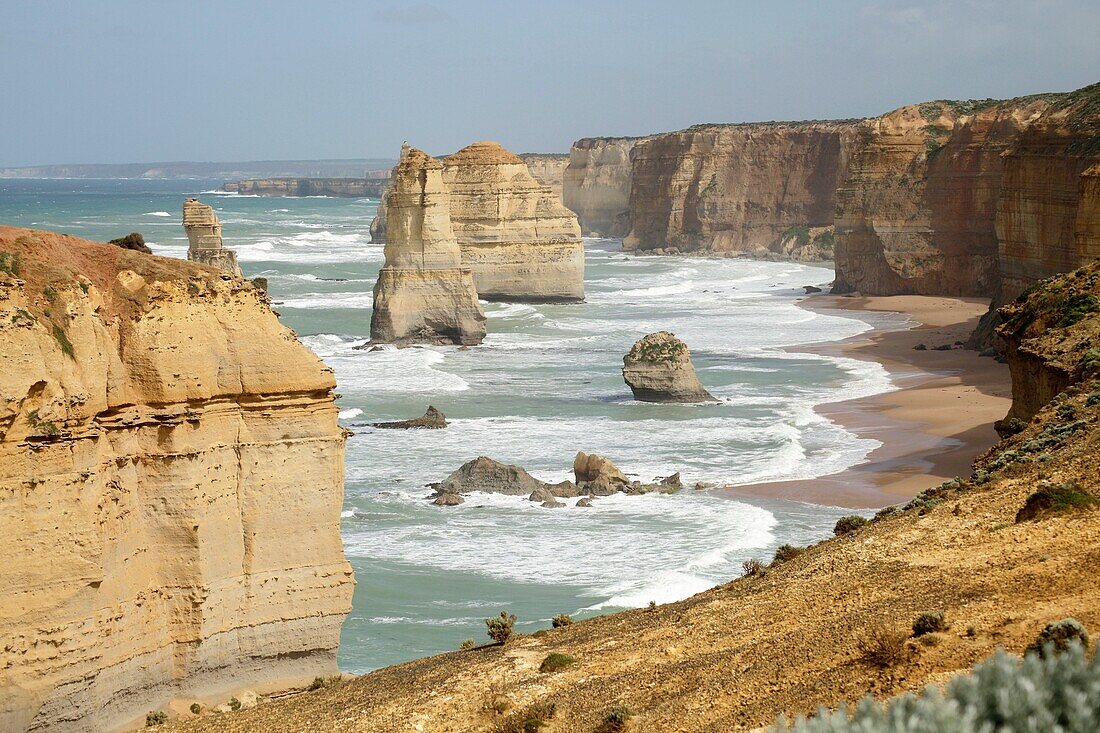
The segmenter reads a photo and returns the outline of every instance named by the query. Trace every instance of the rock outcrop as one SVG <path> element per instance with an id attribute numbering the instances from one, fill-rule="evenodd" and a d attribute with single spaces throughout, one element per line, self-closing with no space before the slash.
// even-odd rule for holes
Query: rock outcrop
<path id="1" fill-rule="evenodd" d="M 857 291 L 872 295 L 931 294 L 980 297 L 994 294 L 999 284 L 998 244 L 994 222 L 1004 174 L 1004 153 L 1049 103 L 1045 97 L 1034 97 L 1003 101 L 937 101 L 908 106 L 863 123 L 849 166 L 849 173 L 837 195 L 836 224 L 836 292 Z"/>
<path id="2" fill-rule="evenodd" d="M 152 250 L 146 245 L 143 235 L 137 232 L 134 232 L 126 236 L 111 240 L 107 243 L 118 246 L 124 249 L 140 252 L 147 254 L 152 254 Z"/>
<path id="3" fill-rule="evenodd" d="M 636 145 L 648 139 L 644 137 L 614 137 L 610 138 L 587 138 L 576 141 L 571 148 L 568 166 L 564 173 L 562 200 L 566 206 L 577 214 L 581 230 L 584 234 L 608 237 L 624 237 L 630 232 L 630 213 L 633 170 L 633 152 Z"/>
<path id="4" fill-rule="evenodd" d="M 218 268 L 238 276 L 242 274 L 237 262 L 236 252 L 224 246 L 222 239 L 222 226 L 213 208 L 194 199 L 186 199 L 183 206 L 183 224 L 189 241 L 188 256 L 189 260 Z"/>
<path id="5" fill-rule="evenodd" d="M 536 181 L 521 158 L 493 142 L 477 142 L 443 159 L 443 178 L 450 196 L 451 219 L 462 254 L 462 263 L 471 269 L 479 297 L 488 300 L 530 302 L 577 302 L 584 298 L 584 252 L 576 217 L 548 187 Z"/>
<path id="6" fill-rule="evenodd" d="M 542 185 L 549 187 L 560 202 L 563 198 L 564 175 L 570 159 L 569 154 L 522 153 L 517 156 L 522 159 L 533 177 Z"/>
<path id="7" fill-rule="evenodd" d="M 577 495 L 577 489 L 569 482 L 551 484 L 535 478 L 519 466 L 501 463 L 485 456 L 481 456 L 461 466 L 441 482 L 430 484 L 430 488 L 434 489 L 436 498 L 446 495 L 458 495 L 474 492 L 495 493 L 509 495 L 531 495 L 535 492 L 547 492 L 554 497 L 569 497 Z"/>
<path id="8" fill-rule="evenodd" d="M 646 336 L 635 343 L 628 354 L 624 356 L 623 377 L 636 399 L 641 401 L 687 403 L 715 400 L 698 380 L 687 345 L 670 332 L 660 331 Z"/>
<path id="9" fill-rule="evenodd" d="M 370 423 L 371 427 L 386 429 L 441 429 L 447 427 L 448 424 L 443 413 L 433 406 L 429 406 L 422 417 L 408 420 L 386 422 Z"/>
<path id="10" fill-rule="evenodd" d="M 479 304 L 470 269 L 462 265 L 458 243 L 452 230 L 449 197 L 442 178 L 442 164 L 422 151 L 412 148 L 394 171 L 393 187 L 387 197 L 387 234 L 384 265 L 375 284 L 371 331 L 371 341 L 405 345 L 413 343 L 479 344 L 485 336 L 485 316 Z"/>
<path id="11" fill-rule="evenodd" d="M 1100 257 L 1100 84 L 1094 84 L 1054 100 L 1037 119 L 1016 139 L 1004 158 L 1003 188 L 997 205 L 996 220 L 1002 276 L 1001 299 L 1007 302 L 1037 281 L 1062 272 L 1067 272 Z"/>
<path id="12" fill-rule="evenodd" d="M 635 145 L 630 202 L 631 230 L 624 240 L 624 249 L 643 251 L 675 249 L 680 252 L 763 253 L 801 250 L 808 242 L 810 228 L 822 230 L 833 225 L 837 187 L 847 171 L 847 154 L 859 123 L 852 121 L 702 125 L 682 131 L 654 136 Z M 826 237 L 816 244 L 826 246 L 830 239 Z M 807 242 L 801 242 L 804 229 Z"/>
<path id="13" fill-rule="evenodd" d="M 173 699 L 224 702 L 234 692 L 334 674 L 340 628 L 350 605 L 353 582 L 338 530 L 343 488 L 344 434 L 337 422 L 333 374 L 280 323 L 259 292 L 244 280 L 217 275 L 204 267 L 50 233 L 0 227 L 0 252 L 18 256 L 19 268 L 0 268 L 0 574 L 0 730 L 102 731 L 132 725 Z"/>
<path id="14" fill-rule="evenodd" d="M 574 460 L 573 467 L 577 492 L 591 496 L 607 496 L 619 492 L 636 495 L 654 492 L 675 493 L 682 489 L 682 485 L 679 472 L 664 478 L 656 477 L 652 483 L 645 483 L 635 480 L 631 480 L 609 459 L 600 455 L 578 452 Z"/>

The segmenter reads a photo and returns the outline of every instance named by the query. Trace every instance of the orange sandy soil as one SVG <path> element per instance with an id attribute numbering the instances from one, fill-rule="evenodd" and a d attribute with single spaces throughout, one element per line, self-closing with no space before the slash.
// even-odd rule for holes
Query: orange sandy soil
<path id="1" fill-rule="evenodd" d="M 800 351 L 878 361 L 887 369 L 899 390 L 819 407 L 818 412 L 862 437 L 875 439 L 882 443 L 863 463 L 837 474 L 808 480 L 777 482 L 727 488 L 718 492 L 733 496 L 768 497 L 855 508 L 879 507 L 900 502 L 955 476 L 969 477 L 973 458 L 999 440 L 991 424 L 1006 415 L 1012 401 L 1008 366 L 970 350 L 935 351 L 932 347 L 966 340 L 989 305 L 987 300 L 918 296 L 860 297 L 821 295 L 804 299 L 802 307 L 825 312 L 836 309 L 906 313 L 920 326 L 909 330 L 874 330 L 844 341 L 796 349 Z M 921 342 L 928 350 L 913 350 Z"/>

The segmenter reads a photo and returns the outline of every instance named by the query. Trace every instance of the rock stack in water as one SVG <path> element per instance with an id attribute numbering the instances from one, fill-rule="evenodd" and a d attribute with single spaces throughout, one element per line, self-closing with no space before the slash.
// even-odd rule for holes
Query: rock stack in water
<path id="1" fill-rule="evenodd" d="M 690 353 L 686 344 L 667 331 L 661 331 L 646 336 L 634 344 L 631 350 L 624 358 L 623 377 L 632 390 L 636 400 L 651 402 L 680 402 L 684 403 L 708 401 L 715 401 L 699 381 L 690 358 Z"/>
<path id="2" fill-rule="evenodd" d="M 394 170 L 392 188 L 387 199 L 385 262 L 374 288 L 374 307 L 371 322 L 371 341 L 403 345 L 415 343 L 458 344 L 469 345 L 481 343 L 485 335 L 485 320 L 469 269 L 462 266 L 459 247 L 452 230 L 448 194 L 443 183 L 441 162 L 412 147 Z"/>
<path id="3" fill-rule="evenodd" d="M 450 194 L 451 219 L 461 250 L 463 264 L 471 269 L 479 297 L 488 300 L 519 302 L 575 302 L 583 300 L 584 251 L 576 215 L 564 206 L 550 187 L 539 183 L 521 158 L 494 142 L 476 142 L 444 159 L 444 181 Z"/>
<path id="4" fill-rule="evenodd" d="M 238 276 L 242 274 L 237 262 L 236 252 L 223 246 L 221 232 L 221 224 L 212 208 L 195 199 L 186 199 L 183 206 L 183 224 L 189 240 L 188 260 L 219 268 Z"/>

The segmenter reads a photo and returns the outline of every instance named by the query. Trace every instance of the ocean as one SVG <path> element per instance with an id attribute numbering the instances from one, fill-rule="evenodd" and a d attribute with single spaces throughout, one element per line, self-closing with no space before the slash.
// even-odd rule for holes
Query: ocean
<path id="1" fill-rule="evenodd" d="M 815 405 L 891 390 L 889 375 L 876 363 L 796 352 L 792 347 L 847 338 L 876 327 L 906 327 L 903 315 L 812 311 L 797 307 L 804 285 L 823 285 L 832 279 L 831 270 L 803 264 L 675 257 L 634 257 L 615 240 L 586 239 L 586 302 L 572 305 L 484 304 L 489 334 L 483 346 L 354 350 L 368 339 L 373 283 L 383 260 L 382 245 L 370 242 L 368 227 L 379 202 L 370 199 L 262 198 L 218 193 L 214 181 L 65 180 L 0 180 L 0 223 L 59 231 L 101 241 L 139 230 L 158 255 L 187 257 L 180 207 L 192 195 L 215 207 L 246 276 L 267 276 L 273 305 L 282 321 L 337 372 L 341 423 L 355 433 L 348 441 L 342 536 L 357 579 L 352 611 L 343 629 L 339 660 L 342 670 L 355 673 L 457 647 L 464 638 L 485 639 L 484 619 L 506 609 L 517 615 L 520 632 L 547 627 L 553 614 L 589 615 L 681 599 L 739 575 L 744 559 L 766 559 L 782 543 L 803 544 L 826 537 L 843 509 L 790 502 L 734 499 L 691 488 L 696 482 L 730 486 L 823 476 L 856 464 L 878 445 L 816 414 Z M 522 466 L 542 480 L 568 479 L 577 451 L 606 455 L 630 475 L 646 480 L 680 471 L 687 488 L 677 494 L 597 498 L 593 508 L 544 509 L 520 496 L 473 495 L 459 508 L 432 507 L 426 486 L 479 455 Z M 702 405 L 654 405 L 635 402 L 621 377 L 622 358 L 635 340 L 655 330 L 671 330 L 689 345 L 700 379 L 720 403 Z M 452 425 L 440 432 L 371 429 L 369 422 L 419 417 L 430 403 L 443 411 Z"/>

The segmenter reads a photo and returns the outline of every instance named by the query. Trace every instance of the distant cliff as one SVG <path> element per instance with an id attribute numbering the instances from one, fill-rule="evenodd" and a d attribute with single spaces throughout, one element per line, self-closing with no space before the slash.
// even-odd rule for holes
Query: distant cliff
<path id="1" fill-rule="evenodd" d="M 268 178 L 266 179 L 247 179 L 225 184 L 223 190 L 248 195 L 277 196 L 323 196 L 346 197 L 380 197 L 389 178 Z"/>
<path id="2" fill-rule="evenodd" d="M 217 704 L 244 688 L 307 682 L 317 675 L 335 674 L 339 630 L 350 605 L 353 582 L 338 532 L 343 490 L 344 433 L 337 422 L 333 374 L 280 323 L 260 292 L 247 282 L 210 267 L 45 232 L 0 227 L 0 534 L 4 539 L 0 553 L 0 730 L 103 731 L 140 723 L 146 713 L 178 698 Z"/>
<path id="3" fill-rule="evenodd" d="M 568 165 L 564 173 L 562 200 L 566 206 L 576 213 L 583 233 L 612 237 L 624 237 L 630 230 L 630 202 L 633 171 L 633 150 L 636 144 L 646 138 L 619 137 L 615 138 L 585 138 L 574 143 L 571 149 Z"/>
<path id="4" fill-rule="evenodd" d="M 563 199 L 564 174 L 569 162 L 569 154 L 558 154 L 520 153 L 519 156 L 527 166 L 530 173 L 540 184 L 550 187 L 558 199 Z"/>

